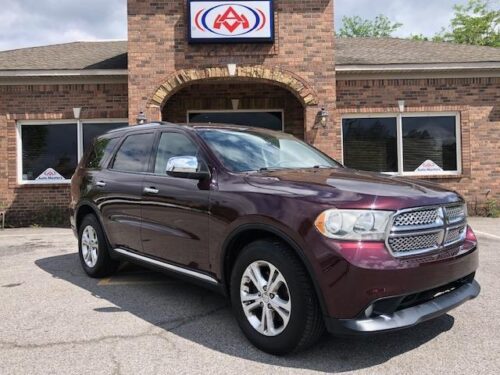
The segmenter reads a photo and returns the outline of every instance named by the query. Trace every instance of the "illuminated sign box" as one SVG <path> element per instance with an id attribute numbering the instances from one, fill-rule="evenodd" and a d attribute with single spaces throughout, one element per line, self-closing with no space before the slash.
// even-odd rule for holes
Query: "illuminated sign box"
<path id="1" fill-rule="evenodd" d="M 188 3 L 188 33 L 190 43 L 243 43 L 274 42 L 274 17 L 273 4 L 272 0 L 250 1 L 220 1 L 198 0 L 190 0 Z"/>

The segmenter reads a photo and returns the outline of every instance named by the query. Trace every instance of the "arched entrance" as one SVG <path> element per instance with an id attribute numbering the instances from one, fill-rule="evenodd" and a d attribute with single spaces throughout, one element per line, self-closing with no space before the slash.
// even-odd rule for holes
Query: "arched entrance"
<path id="1" fill-rule="evenodd" d="M 162 120 L 179 123 L 189 122 L 194 123 L 228 123 L 240 125 L 246 125 L 288 132 L 304 140 L 304 107 L 296 97 L 286 89 L 275 85 L 245 81 L 234 82 L 221 80 L 195 83 L 187 85 L 168 99 L 162 109 Z"/>
<path id="2" fill-rule="evenodd" d="M 305 130 L 311 121 L 311 114 L 316 114 L 318 106 L 317 94 L 304 80 L 292 73 L 276 68 L 238 66 L 233 72 L 229 67 L 181 70 L 172 75 L 155 91 L 148 104 L 148 111 L 155 118 L 175 122 L 228 122 L 249 124 L 278 130 L 281 121 L 284 125 L 284 130 L 301 138 L 305 138 Z"/>

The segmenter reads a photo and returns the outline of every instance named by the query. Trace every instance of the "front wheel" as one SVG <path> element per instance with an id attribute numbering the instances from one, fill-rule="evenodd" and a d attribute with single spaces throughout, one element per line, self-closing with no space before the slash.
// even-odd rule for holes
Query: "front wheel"
<path id="1" fill-rule="evenodd" d="M 241 328 L 250 341 L 257 347 L 266 352 L 277 355 L 282 355 L 292 352 L 302 350 L 315 343 L 324 332 L 324 324 L 318 301 L 311 282 L 305 268 L 290 248 L 281 242 L 272 240 L 259 240 L 248 245 L 243 249 L 234 266 L 231 281 L 231 298 L 234 311 Z"/>
<path id="2" fill-rule="evenodd" d="M 116 271 L 119 264 L 120 263 L 110 258 L 108 245 L 101 226 L 95 215 L 87 215 L 83 219 L 79 229 L 79 255 L 82 266 L 84 270 L 90 277 L 97 278 L 105 277 L 109 276 Z"/>

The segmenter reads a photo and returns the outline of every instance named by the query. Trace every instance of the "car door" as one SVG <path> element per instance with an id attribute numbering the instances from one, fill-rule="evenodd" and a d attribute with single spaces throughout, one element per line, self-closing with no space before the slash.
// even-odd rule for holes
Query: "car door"
<path id="1" fill-rule="evenodd" d="M 141 207 L 143 180 L 149 165 L 155 138 L 155 131 L 134 133 L 125 136 L 112 159 L 108 169 L 103 170 L 96 178 L 96 186 L 100 191 L 95 201 L 102 214 L 103 222 L 109 241 L 114 248 L 121 248 L 133 250 L 138 252 L 142 252 L 142 243 L 140 239 L 141 231 Z"/>
<path id="2" fill-rule="evenodd" d="M 159 133 L 156 150 L 152 159 L 150 174 L 146 175 L 143 184 L 142 229 L 142 236 L 143 250 L 147 255 L 191 268 L 202 270 L 208 270 L 209 229 L 209 203 L 210 179 L 198 180 L 172 177 L 166 174 L 168 161 L 175 157 L 195 156 L 204 163 L 206 159 L 198 144 L 185 132 L 169 130 Z"/>

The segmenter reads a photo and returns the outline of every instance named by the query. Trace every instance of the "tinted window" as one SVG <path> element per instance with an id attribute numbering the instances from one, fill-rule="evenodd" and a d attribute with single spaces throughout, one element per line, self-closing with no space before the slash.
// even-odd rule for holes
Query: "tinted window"
<path id="1" fill-rule="evenodd" d="M 359 118 L 355 119 L 343 119 L 343 134 L 344 164 L 348 167 L 356 169 L 379 172 L 398 172 L 397 139 L 397 118 Z"/>
<path id="2" fill-rule="evenodd" d="M 21 128 L 22 152 L 22 179 L 25 181 L 32 181 L 37 180 L 45 182 L 70 179 L 77 165 L 77 124 L 55 124 L 53 125 L 23 125 Z"/>
<path id="3" fill-rule="evenodd" d="M 106 138 L 100 138 L 102 139 L 97 139 L 94 143 L 92 150 L 89 155 L 86 166 L 88 168 L 99 168 L 103 167 L 103 162 L 108 159 L 109 156 L 118 142 L 120 138 L 114 138 L 110 139 Z"/>
<path id="4" fill-rule="evenodd" d="M 403 138 L 404 172 L 413 172 L 422 167 L 426 161 L 431 161 L 431 167 L 436 165 L 444 171 L 454 171 L 458 170 L 457 153 L 456 117 L 403 117 Z"/>
<path id="5" fill-rule="evenodd" d="M 155 165 L 155 174 L 166 174 L 166 167 L 169 159 L 173 157 L 184 156 L 198 156 L 198 148 L 196 144 L 184 134 L 176 133 L 162 133 L 158 147 Z"/>
<path id="6" fill-rule="evenodd" d="M 230 124 L 248 126 L 273 130 L 282 131 L 283 127 L 283 121 L 282 112 L 245 112 L 236 111 L 232 112 L 219 112 L 197 113 L 189 113 L 189 121 L 192 123 L 211 123 Z"/>
<path id="7" fill-rule="evenodd" d="M 116 154 L 113 165 L 113 169 L 122 171 L 133 172 L 143 172 L 147 171 L 149 159 L 154 138 L 154 133 L 149 133 L 145 134 L 129 135 L 122 144 Z"/>
<path id="8" fill-rule="evenodd" d="M 128 126 L 128 123 L 84 123 L 82 127 L 83 127 L 83 149 L 85 153 L 88 149 L 92 146 L 94 139 L 114 129 L 121 128 Z"/>
<path id="9" fill-rule="evenodd" d="M 330 168 L 339 166 L 335 161 L 323 155 L 317 150 L 292 136 L 281 133 L 270 133 L 229 130 L 199 130 L 199 134 L 207 143 L 222 162 L 228 169 L 235 172 L 258 171 L 262 169 L 295 169 L 321 167 L 326 167 Z"/>

